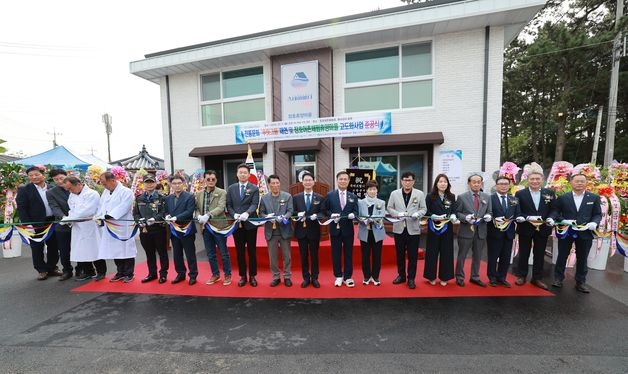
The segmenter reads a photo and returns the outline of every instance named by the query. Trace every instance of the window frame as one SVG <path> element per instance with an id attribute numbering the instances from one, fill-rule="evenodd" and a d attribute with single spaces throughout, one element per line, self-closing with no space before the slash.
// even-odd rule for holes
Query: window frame
<path id="1" fill-rule="evenodd" d="M 292 178 L 296 178 L 296 174 L 295 172 L 298 167 L 313 166 L 315 181 L 317 177 L 317 151 L 313 151 L 297 151 L 291 152 L 290 156 L 291 170 L 291 182 L 292 182 Z M 307 153 L 313 153 L 314 157 L 314 161 L 302 161 L 298 162 L 294 161 L 295 159 L 295 155 L 300 154 L 304 154 Z M 299 179 L 294 179 L 293 183 L 300 183 Z"/>
<path id="2" fill-rule="evenodd" d="M 361 152 L 360 156 L 363 158 L 370 157 L 397 156 L 397 163 L 396 168 L 398 172 L 400 168 L 400 156 L 416 155 L 417 156 L 421 155 L 424 157 L 423 174 L 423 189 L 420 189 L 427 195 L 429 192 L 430 184 L 428 180 L 428 161 L 429 151 L 408 151 L 396 152 L 393 151 L 389 152 Z M 399 173 L 397 180 L 397 185 L 396 189 L 401 188 L 401 176 Z M 350 157 L 352 157 L 355 155 L 351 152 Z"/>

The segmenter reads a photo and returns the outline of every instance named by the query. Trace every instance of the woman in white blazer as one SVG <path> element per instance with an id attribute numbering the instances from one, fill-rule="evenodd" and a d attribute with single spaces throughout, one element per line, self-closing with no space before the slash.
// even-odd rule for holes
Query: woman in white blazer
<path id="1" fill-rule="evenodd" d="M 381 267 L 381 257 L 383 241 L 386 235 L 383 223 L 383 217 L 386 213 L 386 205 L 384 201 L 377 198 L 378 187 L 377 182 L 373 180 L 369 180 L 366 184 L 366 197 L 358 201 L 360 221 L 358 227 L 358 239 L 360 240 L 362 256 L 362 269 L 364 277 L 363 284 L 366 285 L 372 283 L 377 286 L 381 285 L 379 278 Z"/>

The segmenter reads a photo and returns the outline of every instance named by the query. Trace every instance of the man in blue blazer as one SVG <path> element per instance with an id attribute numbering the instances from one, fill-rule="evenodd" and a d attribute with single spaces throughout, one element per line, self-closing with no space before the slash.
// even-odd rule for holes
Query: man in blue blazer
<path id="1" fill-rule="evenodd" d="M 353 268 L 352 258 L 354 239 L 354 226 L 353 221 L 358 215 L 358 199 L 356 195 L 348 191 L 349 177 L 348 173 L 344 171 L 339 171 L 336 176 L 337 189 L 328 193 L 324 202 L 324 206 L 323 210 L 327 216 L 335 220 L 329 225 L 332 250 L 333 273 L 334 272 L 335 279 L 334 285 L 339 288 L 344 282 L 347 287 L 354 287 L 355 283 L 352 278 Z M 344 269 L 342 265 L 342 258 L 344 254 Z"/>
<path id="2" fill-rule="evenodd" d="M 313 175 L 305 172 L 302 176 L 302 183 L 304 188 L 304 192 L 295 195 L 293 199 L 294 209 L 301 221 L 295 223 L 295 235 L 298 240 L 302 270 L 303 280 L 301 287 L 305 288 L 312 284 L 314 288 L 319 288 L 320 284 L 318 280 L 319 270 L 319 260 L 318 255 L 320 240 L 320 226 L 318 219 L 322 217 L 321 210 L 324 200 L 323 196 L 313 191 L 315 180 Z"/>
<path id="3" fill-rule="evenodd" d="M 564 277 L 566 262 L 573 244 L 575 243 L 576 257 L 576 290 L 583 293 L 589 293 L 590 289 L 586 286 L 587 260 L 593 239 L 593 230 L 597 229 L 602 217 L 600 200 L 599 196 L 585 190 L 587 183 L 587 177 L 582 174 L 570 175 L 570 184 L 573 191 L 558 197 L 550 215 L 554 221 L 570 225 L 585 226 L 581 228 L 571 228 L 566 236 L 558 241 L 558 255 L 554 271 L 554 280 L 553 287 L 561 288 Z"/>
<path id="4" fill-rule="evenodd" d="M 175 284 L 186 280 L 186 268 L 184 260 L 184 252 L 188 265 L 189 285 L 194 285 L 198 274 L 195 243 L 195 238 L 196 228 L 192 218 L 196 207 L 194 195 L 185 191 L 185 182 L 182 176 L 176 175 L 171 178 L 170 184 L 175 193 L 166 197 L 165 221 L 174 222 L 180 225 L 185 225 L 190 224 L 190 231 L 186 234 L 177 232 L 180 237 L 171 234 L 171 240 L 173 248 L 173 258 L 177 277 L 170 283 Z"/>
<path id="5" fill-rule="evenodd" d="M 27 173 L 30 183 L 19 188 L 16 198 L 17 210 L 21 222 L 42 222 L 33 226 L 43 226 L 45 222 L 50 222 L 55 220 L 54 214 L 48 202 L 46 192 L 53 187 L 46 184 L 44 172 L 39 168 L 34 166 L 27 169 Z M 32 252 L 32 259 L 35 270 L 39 273 L 38 280 L 44 280 L 51 276 L 61 276 L 62 274 L 57 267 L 57 263 L 59 259 L 59 254 L 56 236 L 54 233 L 45 241 L 40 242 L 30 241 L 30 245 Z M 42 231 L 41 229 L 30 229 L 31 232 L 38 233 Z M 44 247 L 47 247 L 46 256 L 44 256 Z"/>
<path id="6" fill-rule="evenodd" d="M 496 193 L 492 194 L 491 199 L 492 212 L 494 217 L 493 223 L 488 223 L 487 228 L 488 266 L 487 271 L 490 286 L 495 287 L 500 284 L 508 288 L 512 287 L 506 279 L 507 272 L 510 264 L 511 254 L 513 242 L 515 235 L 515 224 L 513 221 L 505 231 L 500 230 L 496 225 L 504 224 L 505 220 L 515 220 L 520 223 L 526 220 L 520 214 L 520 208 L 518 199 L 508 194 L 511 186 L 511 180 L 507 177 L 501 176 L 496 179 Z"/>

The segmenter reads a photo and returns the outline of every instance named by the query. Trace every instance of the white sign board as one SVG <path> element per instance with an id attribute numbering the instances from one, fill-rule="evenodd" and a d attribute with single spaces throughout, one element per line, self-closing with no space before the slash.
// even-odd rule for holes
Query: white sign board
<path id="1" fill-rule="evenodd" d="M 319 118 L 319 92 L 318 61 L 310 61 L 281 66 L 281 87 L 282 121 L 305 119 Z"/>
<path id="2" fill-rule="evenodd" d="M 439 152 L 439 168 L 440 172 L 447 175 L 449 179 L 451 184 L 456 184 L 462 181 L 462 150 L 446 150 Z"/>

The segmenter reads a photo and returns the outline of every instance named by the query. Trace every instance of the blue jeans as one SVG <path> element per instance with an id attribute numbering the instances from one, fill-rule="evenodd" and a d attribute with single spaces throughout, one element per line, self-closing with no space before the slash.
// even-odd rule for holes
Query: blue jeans
<path id="1" fill-rule="evenodd" d="M 224 274 L 227 275 L 231 275 L 231 264 L 229 254 L 227 247 L 227 242 L 225 237 L 221 237 L 215 236 L 207 230 L 204 230 L 202 236 L 212 272 L 212 275 L 220 275 L 217 257 L 216 246 L 220 252 Z"/>

